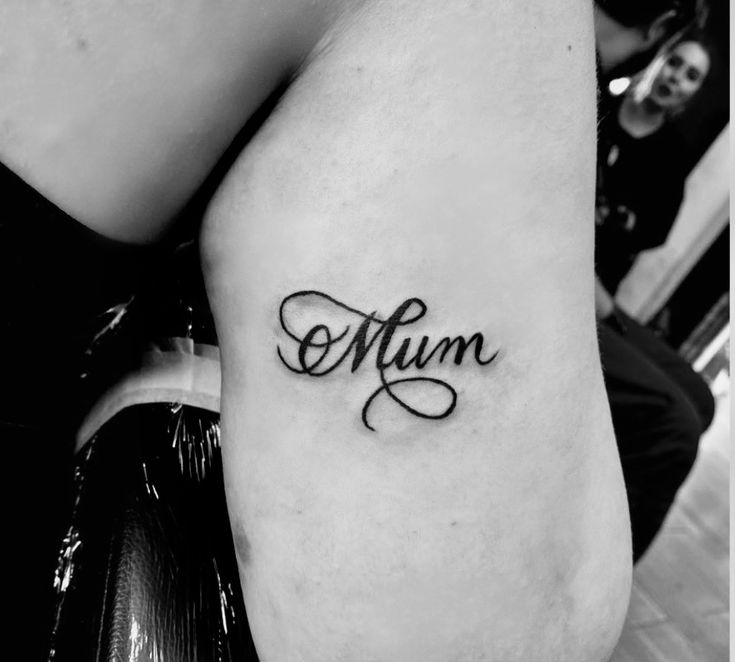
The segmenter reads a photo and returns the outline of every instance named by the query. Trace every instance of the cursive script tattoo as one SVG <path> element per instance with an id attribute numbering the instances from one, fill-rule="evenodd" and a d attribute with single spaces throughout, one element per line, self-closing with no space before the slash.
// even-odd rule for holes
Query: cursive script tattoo
<path id="1" fill-rule="evenodd" d="M 424 419 L 444 419 L 453 412 L 457 403 L 457 390 L 448 382 L 432 377 L 419 376 L 392 378 L 386 376 L 386 370 L 424 370 L 433 361 L 440 364 L 450 360 L 457 366 L 461 365 L 467 353 L 471 351 L 475 362 L 480 366 L 487 366 L 497 358 L 498 352 L 483 358 L 483 335 L 477 332 L 466 338 L 462 336 L 444 337 L 434 344 L 426 334 L 418 341 L 411 337 L 398 340 L 394 338 L 397 328 L 414 324 L 427 314 L 427 306 L 421 299 L 413 297 L 405 300 L 386 318 L 380 317 L 376 311 L 366 313 L 345 304 L 322 292 L 310 290 L 296 292 L 284 298 L 280 305 L 279 318 L 281 328 L 291 341 L 293 358 L 287 358 L 285 349 L 278 345 L 277 354 L 284 366 L 294 373 L 323 378 L 345 364 L 353 374 L 368 360 L 370 353 L 374 353 L 374 367 L 379 372 L 380 386 L 366 399 L 361 416 L 363 424 L 370 430 L 375 431 L 368 418 L 370 407 L 382 392 L 411 414 Z M 440 389 L 449 397 L 447 405 L 435 411 L 407 402 L 406 391 L 422 385 Z M 289 304 L 298 305 L 299 314 L 289 310 Z M 318 319 L 318 323 L 305 322 L 304 317 Z M 303 334 L 294 330 L 297 325 L 303 327 Z"/>

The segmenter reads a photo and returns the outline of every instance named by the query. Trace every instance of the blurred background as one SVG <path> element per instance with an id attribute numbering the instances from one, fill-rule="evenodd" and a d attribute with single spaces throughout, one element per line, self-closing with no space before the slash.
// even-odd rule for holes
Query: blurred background
<path id="1" fill-rule="evenodd" d="M 600 87 L 600 132 L 598 146 L 597 260 L 599 285 L 610 297 L 609 305 L 597 314 L 603 322 L 617 318 L 612 335 L 641 349 L 625 327 L 628 317 L 668 348 L 699 376 L 711 395 L 714 408 L 691 441 L 691 466 L 677 474 L 658 529 L 638 548 L 630 610 L 614 662 L 723 662 L 729 659 L 729 478 L 730 474 L 729 167 L 729 3 L 724 0 L 687 1 L 657 0 L 639 4 L 622 0 L 597 0 L 595 9 Z M 624 437 L 633 406 L 616 410 L 616 393 L 635 390 L 633 382 L 615 382 L 617 360 L 611 350 L 607 372 L 613 374 L 608 385 L 616 433 Z M 626 470 L 626 484 L 636 483 L 643 494 L 655 493 L 657 482 L 669 479 L 664 465 L 643 475 Z M 660 427 L 639 435 L 668 458 L 673 442 L 661 446 L 661 438 L 673 433 Z M 641 459 L 627 457 L 625 441 L 618 438 L 624 469 Z M 662 367 L 642 349 L 642 360 Z M 635 539 L 636 515 L 632 506 Z"/>
<path id="2" fill-rule="evenodd" d="M 724 662 L 729 659 L 730 322 L 729 317 L 729 7 L 728 0 L 595 0 L 599 103 L 596 224 L 597 308 L 605 381 L 631 509 L 635 565 L 631 607 L 613 662 Z M 33 531 L 16 536 L 38 549 L 40 573 L 30 573 L 25 591 L 38 615 L 25 659 L 49 659 L 48 626 L 54 624 L 52 659 L 80 659 L 79 646 L 91 649 L 110 638 L 110 650 L 139 641 L 141 615 L 187 636 L 162 630 L 161 642 L 186 640 L 193 651 L 188 659 L 243 659 L 251 651 L 218 470 L 217 417 L 190 404 L 161 409 L 158 405 L 126 415 L 112 429 L 112 448 L 123 448 L 138 464 L 125 464 L 96 451 L 82 453 L 76 473 L 78 494 L 69 483 L 74 471 L 57 439 L 48 440 L 49 452 L 39 453 L 34 431 L 14 431 L 30 450 L 22 465 L 48 493 L 31 518 Z M 227 156 L 182 218 L 171 246 L 182 243 L 166 260 L 151 255 L 153 288 L 107 311 L 113 319 L 84 351 L 87 389 L 96 392 L 119 377 L 124 366 L 135 363 L 140 346 L 153 338 L 166 340 L 155 352 L 171 352 L 170 338 L 181 340 L 176 351 L 189 359 L 205 345 L 215 348 L 216 342 L 193 240 L 204 206 L 229 163 Z M 190 475 L 179 450 L 198 447 L 206 476 Z M 105 628 L 93 607 L 101 601 L 134 606 L 112 610 L 114 626 Z M 173 505 L 159 501 L 155 486 L 176 484 L 183 497 Z M 165 585 L 177 572 L 179 593 L 151 590 L 157 581 Z M 150 530 L 149 545 L 128 544 L 132 533 Z M 245 140 L 270 109 L 267 103 L 239 140 Z M 137 648 L 125 659 L 162 659 Z M 194 621 L 203 624 L 201 631 L 186 630 Z M 117 520 L 108 515 L 112 507 L 123 513 Z M 78 532 L 84 531 L 86 548 L 80 547 Z M 68 525 L 72 501 L 76 518 Z M 179 650 L 170 659 L 185 659 Z"/>

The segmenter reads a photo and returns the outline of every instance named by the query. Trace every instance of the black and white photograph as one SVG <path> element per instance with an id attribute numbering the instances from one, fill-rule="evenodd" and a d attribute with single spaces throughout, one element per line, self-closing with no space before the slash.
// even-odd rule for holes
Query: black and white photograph
<path id="1" fill-rule="evenodd" d="M 6 659 L 21 662 L 730 662 L 730 371 L 730 2 L 720 0 L 0 0 L 0 432 L 8 484 L 5 526 Z"/>

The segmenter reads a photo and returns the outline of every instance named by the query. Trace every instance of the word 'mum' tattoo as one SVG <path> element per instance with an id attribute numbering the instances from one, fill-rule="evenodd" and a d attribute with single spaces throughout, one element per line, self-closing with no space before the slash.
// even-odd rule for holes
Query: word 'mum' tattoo
<path id="1" fill-rule="evenodd" d="M 486 367 L 496 359 L 498 351 L 483 357 L 483 335 L 476 332 L 468 338 L 460 336 L 433 341 L 425 334 L 418 341 L 413 337 L 394 338 L 397 330 L 415 323 L 427 314 L 427 306 L 420 298 L 408 298 L 385 319 L 375 312 L 364 313 L 318 291 L 300 291 L 287 296 L 281 303 L 279 313 L 280 326 L 291 341 L 289 353 L 279 345 L 276 352 L 283 364 L 292 372 L 313 377 L 323 377 L 343 366 L 353 374 L 365 363 L 372 363 L 379 375 L 380 385 L 367 399 L 362 410 L 362 421 L 367 428 L 374 431 L 368 417 L 371 406 L 379 395 L 384 394 L 413 415 L 425 419 L 444 419 L 453 412 L 457 403 L 457 390 L 447 382 L 430 376 L 386 377 L 388 369 L 424 371 L 431 364 L 451 360 L 459 367 L 470 350 L 477 365 Z M 444 391 L 447 404 L 437 409 L 413 402 L 416 389 L 425 390 L 427 386 Z"/>

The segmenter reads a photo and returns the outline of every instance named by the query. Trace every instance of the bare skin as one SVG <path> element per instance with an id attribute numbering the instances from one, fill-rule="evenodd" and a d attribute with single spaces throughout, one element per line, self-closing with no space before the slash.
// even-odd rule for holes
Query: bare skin
<path id="1" fill-rule="evenodd" d="M 552 8 L 438 3 L 367 2 L 335 24 L 260 133 L 242 155 L 208 211 L 203 234 L 207 277 L 223 353 L 223 438 L 228 496 L 251 627 L 263 662 L 286 660 L 592 662 L 607 660 L 618 637 L 628 600 L 631 555 L 624 490 L 601 377 L 595 332 L 592 244 L 595 106 L 591 18 L 576 0 Z M 459 360 L 428 351 L 447 337 L 467 342 L 481 332 L 482 351 L 467 347 Z M 381 385 L 381 365 L 385 381 L 427 377 L 451 386 L 457 398 L 453 409 L 446 388 L 433 382 L 394 384 L 393 398 Z M 427 340 L 423 358 L 407 366 L 424 336 Z M 400 369 L 392 359 L 404 341 L 409 342 Z"/>
<path id="2" fill-rule="evenodd" d="M 592 249 L 595 104 L 591 19 L 582 0 L 501 4 L 379 1 L 323 2 L 73 2 L 10 2 L 0 9 L 0 159 L 79 221 L 108 236 L 135 242 L 153 241 L 164 233 L 242 125 L 281 81 L 300 71 L 277 110 L 244 152 L 208 214 L 203 235 L 207 277 L 223 351 L 223 438 L 228 496 L 251 627 L 262 662 L 319 661 L 601 662 L 609 657 L 622 625 L 630 583 L 630 549 L 625 497 L 601 377 L 595 336 Z M 382 358 L 387 362 L 405 339 L 439 345 L 444 338 L 484 336 L 483 352 L 441 362 L 437 352 L 422 369 L 385 369 L 389 376 L 429 377 L 452 386 L 458 401 L 447 417 L 417 417 L 382 392 L 369 407 L 370 430 L 361 418 L 366 402 L 380 385 L 379 338 L 354 371 L 353 355 L 326 377 L 293 373 L 279 359 L 277 348 L 300 370 L 298 343 L 279 324 L 279 305 L 296 291 L 322 291 L 357 310 L 385 318 L 411 298 L 425 302 L 426 315 L 398 329 Z M 309 318 L 336 331 L 341 319 L 311 303 L 288 314 L 298 338 Z M 394 394 L 420 411 L 442 412 L 431 391 L 407 393 L 398 386 Z M 320 330 L 303 354 L 309 366 L 325 337 Z"/>
<path id="3" fill-rule="evenodd" d="M 150 242 L 160 237 L 218 160 L 241 127 L 269 94 L 300 65 L 322 34 L 333 11 L 331 0 L 272 0 L 265 7 L 256 0 L 214 3 L 202 0 L 142 2 L 123 0 L 114 3 L 79 0 L 62 3 L 11 0 L 0 7 L 0 159 L 79 221 L 105 235 L 131 242 Z"/>

